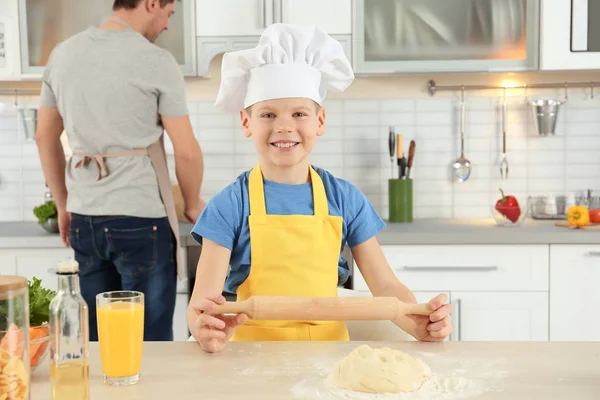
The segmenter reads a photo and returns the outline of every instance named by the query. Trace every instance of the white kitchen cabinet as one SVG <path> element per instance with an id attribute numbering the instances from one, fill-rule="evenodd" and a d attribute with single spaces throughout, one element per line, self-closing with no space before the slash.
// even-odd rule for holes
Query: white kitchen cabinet
<path id="1" fill-rule="evenodd" d="M 17 0 L 19 13 L 20 53 L 22 69 L 21 78 L 40 79 L 53 49 L 59 43 L 91 26 L 99 26 L 110 17 L 114 0 L 98 0 L 92 1 L 70 0 L 57 0 L 53 1 L 39 0 Z M 163 32 L 155 42 L 156 45 L 169 51 L 177 61 L 183 74 L 187 76 L 195 76 L 196 47 L 195 42 L 196 35 L 195 28 L 195 0 L 183 0 L 176 3 L 176 12 L 169 21 L 169 27 L 167 31 Z"/>
<path id="2" fill-rule="evenodd" d="M 11 80 L 18 79 L 20 72 L 20 41 L 18 25 L 18 7 L 17 0 L 0 0 L 0 80 Z"/>
<path id="3" fill-rule="evenodd" d="M 29 279 L 36 277 L 42 280 L 42 285 L 47 288 L 53 290 L 57 290 L 57 277 L 55 273 L 48 271 L 57 267 L 58 263 L 66 258 L 73 257 L 73 250 L 69 248 L 56 248 L 54 249 L 21 249 L 16 252 L 16 274 L 27 277 Z"/>
<path id="4" fill-rule="evenodd" d="M 196 0 L 196 32 L 197 36 L 245 36 L 260 35 L 268 25 L 273 23 L 274 15 L 273 0 Z"/>
<path id="5" fill-rule="evenodd" d="M 459 341 L 548 341 L 548 292 L 467 292 L 451 291 L 452 303 L 454 307 L 456 336 Z"/>
<path id="6" fill-rule="evenodd" d="M 400 73 L 532 71 L 538 69 L 539 23 L 539 0 L 486 0 L 464 1 L 429 0 L 396 0 L 390 1 L 354 0 L 353 17 L 354 72 L 379 74 Z M 568 4 L 569 0 L 557 0 Z"/>
<path id="7" fill-rule="evenodd" d="M 475 291 L 491 290 L 498 291 L 532 291 L 548 291 L 548 245 L 438 245 L 434 246 L 422 245 L 414 246 L 382 246 L 382 250 L 390 266 L 400 281 L 414 291 L 444 291 L 448 290 Z M 353 286 L 354 290 L 368 290 L 366 283 L 355 266 Z"/>
<path id="8" fill-rule="evenodd" d="M 186 315 L 188 303 L 188 294 L 177 294 L 176 300 L 175 309 L 173 320 L 174 340 L 177 341 L 186 341 L 189 337 L 188 328 L 187 326 Z"/>
<path id="9" fill-rule="evenodd" d="M 600 69 L 600 32 L 598 28 L 597 20 L 600 16 L 600 5 L 597 1 L 583 0 L 564 1 L 544 0 L 541 3 L 540 52 L 540 70 L 589 70 Z"/>
<path id="10" fill-rule="evenodd" d="M 268 25 L 281 22 L 306 25 L 315 24 L 330 34 L 351 34 L 352 8 L 351 0 L 330 0 L 324 1 L 312 0 L 196 0 L 196 28 L 197 36 L 260 36 Z"/>
<path id="11" fill-rule="evenodd" d="M 487 341 L 492 340 L 511 341 L 515 340 L 542 341 L 548 340 L 548 316 L 549 264 L 548 245 L 409 245 L 383 245 L 382 249 L 392 269 L 399 280 L 415 293 L 428 293 L 417 297 L 420 302 L 428 302 L 435 294 L 447 293 L 454 310 L 452 317 L 454 329 L 451 340 Z M 365 292 L 369 289 L 358 267 L 354 264 L 353 275 L 353 290 Z"/>
<path id="12" fill-rule="evenodd" d="M 576 245 L 550 245 L 550 254 L 551 281 L 550 290 L 550 341 L 600 341 L 600 323 L 596 317 L 600 303 L 600 292 L 597 287 L 600 280 L 600 246 Z"/>
<path id="13" fill-rule="evenodd" d="M 352 32 L 352 0 L 280 0 L 280 5 L 281 15 L 278 21 L 289 23 L 305 25 L 315 24 L 326 32 L 331 35 L 350 35 Z M 279 7 L 276 2 L 275 11 Z"/>
<path id="14" fill-rule="evenodd" d="M 197 66 L 197 75 L 203 77 L 208 76 L 211 62 L 217 55 L 227 52 L 249 49 L 255 47 L 258 43 L 260 36 L 269 25 L 279 22 L 295 23 L 304 25 L 309 24 L 316 24 L 341 43 L 349 60 L 352 60 L 352 37 L 351 32 L 352 10 L 352 0 L 329 0 L 325 2 L 314 0 L 222 0 L 218 1 L 206 0 L 196 0 Z"/>

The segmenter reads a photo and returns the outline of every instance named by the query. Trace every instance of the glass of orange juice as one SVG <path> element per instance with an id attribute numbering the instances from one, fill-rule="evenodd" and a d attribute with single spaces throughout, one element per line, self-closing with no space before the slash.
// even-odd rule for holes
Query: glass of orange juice
<path id="1" fill-rule="evenodd" d="M 114 291 L 97 294 L 96 298 L 98 337 L 99 342 L 102 368 L 105 383 L 114 386 L 121 386 L 132 385 L 138 382 L 141 367 L 144 330 L 144 294 L 136 291 Z"/>

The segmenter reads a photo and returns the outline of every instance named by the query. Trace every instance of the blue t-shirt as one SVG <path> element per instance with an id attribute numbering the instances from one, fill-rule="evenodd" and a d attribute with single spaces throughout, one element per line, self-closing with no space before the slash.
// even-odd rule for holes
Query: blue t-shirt
<path id="1" fill-rule="evenodd" d="M 250 213 L 248 184 L 250 171 L 245 171 L 236 180 L 213 197 L 199 217 L 191 233 L 195 240 L 201 244 L 204 237 L 231 250 L 230 269 L 224 288 L 226 292 L 235 293 L 237 288 L 248 277 L 250 269 L 251 253 L 248 219 Z M 343 220 L 342 240 L 340 250 L 340 254 L 346 243 L 352 248 L 375 236 L 386 225 L 361 191 L 351 183 L 335 177 L 328 172 L 317 167 L 313 167 L 322 179 L 328 200 L 329 214 L 333 216 L 342 216 Z M 264 180 L 265 201 L 267 214 L 288 215 L 314 215 L 313 204 L 312 183 L 293 185 Z M 338 266 L 338 285 L 342 285 L 348 278 L 349 274 L 348 262 L 340 255 Z"/>

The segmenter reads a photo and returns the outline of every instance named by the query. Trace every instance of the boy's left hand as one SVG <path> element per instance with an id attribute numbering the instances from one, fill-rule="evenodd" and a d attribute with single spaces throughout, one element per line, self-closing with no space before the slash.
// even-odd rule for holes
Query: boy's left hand
<path id="1" fill-rule="evenodd" d="M 448 296 L 445 294 L 440 294 L 431 300 L 429 303 L 434 311 L 430 316 L 418 315 L 408 315 L 416 324 L 413 335 L 417 340 L 422 341 L 437 342 L 445 340 L 451 333 L 453 329 L 451 317 L 452 307 L 450 304 L 445 304 L 448 300 Z"/>

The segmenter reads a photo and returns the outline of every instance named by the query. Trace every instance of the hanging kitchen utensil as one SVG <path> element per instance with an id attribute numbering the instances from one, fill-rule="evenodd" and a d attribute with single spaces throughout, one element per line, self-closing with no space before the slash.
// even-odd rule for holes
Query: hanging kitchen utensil
<path id="1" fill-rule="evenodd" d="M 410 174 L 413 163 L 415 151 L 416 144 L 414 140 L 411 140 L 409 147 L 408 157 L 407 170 L 406 179 L 410 179 Z"/>
<path id="2" fill-rule="evenodd" d="M 555 135 L 555 131 L 559 110 L 563 102 L 556 100 L 538 100 L 530 102 L 533 113 L 536 128 L 540 136 L 544 136 Z"/>
<path id="3" fill-rule="evenodd" d="M 461 95 L 460 110 L 460 126 L 461 146 L 461 150 L 460 157 L 454 162 L 453 167 L 456 176 L 459 182 L 463 182 L 467 180 L 471 173 L 471 164 L 469 160 L 464 156 L 464 145 L 465 123 L 466 108 L 464 98 L 464 88 Z"/>
<path id="4" fill-rule="evenodd" d="M 396 144 L 395 127 L 391 126 L 389 128 L 389 136 L 388 141 L 389 147 L 389 151 L 391 162 L 391 176 L 393 179 L 394 175 L 394 161 L 396 148 Z"/>
<path id="5" fill-rule="evenodd" d="M 504 96 L 502 106 L 502 153 L 501 158 L 500 171 L 502 179 L 507 179 L 508 177 L 509 166 L 506 154 L 506 127 L 507 111 L 506 92 L 506 88 L 504 91 Z"/>
<path id="6" fill-rule="evenodd" d="M 37 127 L 37 123 L 38 111 L 36 108 L 25 107 L 21 107 L 19 110 L 19 115 L 22 121 L 23 131 L 25 135 L 26 140 L 31 142 L 35 140 L 35 135 Z"/>
<path id="7" fill-rule="evenodd" d="M 250 319 L 261 320 L 307 320 L 330 321 L 361 320 L 395 320 L 399 317 L 410 314 L 419 315 L 429 315 L 434 311 L 428 303 L 419 304 L 405 303 L 395 297 L 320 297 L 298 296 L 252 296 L 245 300 L 228 302 L 214 307 L 209 313 L 215 315 L 245 313 Z"/>

